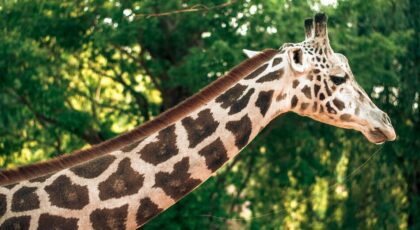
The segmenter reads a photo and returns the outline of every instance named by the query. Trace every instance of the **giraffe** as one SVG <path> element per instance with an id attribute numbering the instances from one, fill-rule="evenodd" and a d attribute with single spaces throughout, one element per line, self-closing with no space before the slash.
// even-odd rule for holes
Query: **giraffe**
<path id="1" fill-rule="evenodd" d="M 236 155 L 272 120 L 280 114 L 291 112 L 339 127 L 361 131 L 370 142 L 378 144 L 396 139 L 396 135 L 388 116 L 373 104 L 368 96 L 356 82 L 345 56 L 334 52 L 329 44 L 326 14 L 319 13 L 313 18 L 305 20 L 305 41 L 298 43 L 286 43 L 279 50 L 269 49 L 260 52 L 244 50 L 248 59 L 195 95 L 165 113 L 127 133 L 93 147 L 41 163 L 0 172 L 0 229 L 134 229 L 143 225 L 196 188 Z"/>

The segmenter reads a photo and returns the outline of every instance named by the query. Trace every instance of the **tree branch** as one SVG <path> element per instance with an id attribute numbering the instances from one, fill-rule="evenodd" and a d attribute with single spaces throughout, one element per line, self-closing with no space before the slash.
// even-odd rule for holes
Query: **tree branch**
<path id="1" fill-rule="evenodd" d="M 202 4 L 197 4 L 185 9 L 176 10 L 165 12 L 158 13 L 144 14 L 137 14 L 136 13 L 135 18 L 143 17 L 148 18 L 155 17 L 159 17 L 172 15 L 184 13 L 195 12 L 207 12 L 209 11 L 227 7 L 237 2 L 237 0 L 230 0 L 230 1 L 217 5 L 210 7 L 207 6 Z"/>
<path id="2" fill-rule="evenodd" d="M 146 121 L 150 120 L 149 109 L 149 104 L 146 97 L 144 95 L 137 91 L 129 85 L 115 69 L 113 69 L 114 74 L 115 72 L 115 77 L 109 75 L 100 70 L 96 69 L 95 67 L 91 66 L 91 70 L 99 75 L 107 77 L 123 85 L 126 90 L 134 97 L 136 103 L 140 110 L 142 117 L 143 115 L 144 121 Z"/>
<path id="3" fill-rule="evenodd" d="M 19 102 L 26 106 L 36 119 L 42 126 L 47 127 L 47 123 L 48 124 L 54 125 L 74 134 L 83 140 L 90 144 L 97 144 L 103 141 L 99 134 L 100 133 L 95 132 L 91 129 L 84 132 L 78 132 L 65 127 L 60 121 L 54 119 L 44 115 L 44 114 L 38 112 L 32 105 L 29 100 L 22 95 L 19 94 L 12 89 L 6 89 L 9 93 L 15 96 Z"/>
<path id="4" fill-rule="evenodd" d="M 125 54 L 129 57 L 135 62 L 139 64 L 144 70 L 146 74 L 147 75 L 148 75 L 155 86 L 159 91 L 162 91 L 162 89 L 160 85 L 156 80 L 156 78 L 152 75 L 150 70 L 147 66 L 145 61 L 143 57 L 144 56 L 144 52 L 143 48 L 141 48 L 140 53 L 138 57 L 134 56 L 133 54 L 129 52 L 123 47 L 114 44 L 113 47 L 117 49 L 121 52 Z"/>

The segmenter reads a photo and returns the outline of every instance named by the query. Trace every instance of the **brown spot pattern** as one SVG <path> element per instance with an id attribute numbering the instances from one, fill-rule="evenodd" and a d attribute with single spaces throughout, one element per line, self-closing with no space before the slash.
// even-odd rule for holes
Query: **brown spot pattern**
<path id="1" fill-rule="evenodd" d="M 247 87 L 238 83 L 233 87 L 231 88 L 221 95 L 217 97 L 215 101 L 218 103 L 221 103 L 221 107 L 225 109 L 229 107 L 237 101 L 242 95 L 246 89 Z"/>
<path id="2" fill-rule="evenodd" d="M 140 158 L 149 163 L 156 165 L 167 160 L 172 157 L 176 155 L 179 151 L 176 145 L 175 125 L 172 125 L 160 131 L 157 137 L 157 141 L 149 143 L 142 148 L 139 153 L 140 154 Z"/>
<path id="3" fill-rule="evenodd" d="M 45 213 L 40 215 L 38 222 L 38 230 L 69 230 L 78 229 L 78 219 L 74 218 L 65 218 L 60 216 L 52 215 L 50 215 Z"/>
<path id="4" fill-rule="evenodd" d="M 309 99 L 310 99 L 312 98 L 311 93 L 311 88 L 309 86 L 305 85 L 302 89 L 302 94 L 303 92 L 305 96 Z"/>
<path id="5" fill-rule="evenodd" d="M 0 194 L 0 216 L 3 216 L 5 213 L 7 208 L 7 204 L 6 195 L 2 194 Z"/>
<path id="6" fill-rule="evenodd" d="M 272 66 L 274 67 L 276 65 L 280 64 L 282 62 L 282 58 L 280 57 L 276 58 L 273 60 L 273 62 Z"/>
<path id="7" fill-rule="evenodd" d="M 21 216 L 17 217 L 13 217 L 6 220 L 3 223 L 0 227 L 0 230 L 24 230 L 29 229 L 31 217 L 29 216 Z"/>
<path id="8" fill-rule="evenodd" d="M 105 171 L 109 166 L 109 165 L 115 161 L 116 157 L 111 155 L 104 155 L 106 156 L 99 157 L 80 165 L 71 168 L 70 170 L 78 176 L 85 178 L 89 178 L 89 179 L 97 177 Z"/>
<path id="9" fill-rule="evenodd" d="M 333 103 L 336 107 L 337 109 L 341 111 L 342 110 L 343 110 L 345 106 L 344 102 L 343 102 L 340 100 L 335 98 L 333 101 Z"/>
<path id="10" fill-rule="evenodd" d="M 246 77 L 244 79 L 248 80 L 251 79 L 255 78 L 256 77 L 262 73 L 268 66 L 268 64 L 265 64 L 263 65 L 254 71 Z"/>
<path id="11" fill-rule="evenodd" d="M 163 210 L 157 207 L 159 206 L 153 202 L 150 198 L 144 198 L 140 200 L 140 205 L 137 212 L 136 216 L 136 220 L 138 225 L 141 225 L 145 223 L 152 218 L 158 214 Z"/>
<path id="12" fill-rule="evenodd" d="M 352 121 L 351 116 L 350 114 L 342 114 L 340 117 L 341 120 L 347 122 L 348 122 Z"/>
<path id="13" fill-rule="evenodd" d="M 360 108 L 358 105 L 355 110 L 355 115 L 358 116 L 360 112 Z"/>
<path id="14" fill-rule="evenodd" d="M 99 197 L 101 200 L 105 200 L 113 198 L 119 198 L 124 196 L 131 195 L 137 193 L 142 186 L 144 181 L 144 176 L 140 174 L 131 167 L 131 163 L 129 158 L 124 158 L 119 164 L 116 172 L 112 174 L 109 178 L 99 184 L 98 189 L 99 187 Z"/>
<path id="15" fill-rule="evenodd" d="M 309 105 L 309 103 L 302 103 L 301 106 L 301 110 L 306 110 L 306 109 Z"/>
<path id="16" fill-rule="evenodd" d="M 112 209 L 97 209 L 93 211 L 90 215 L 90 220 L 92 224 L 93 229 L 104 230 L 126 229 L 126 224 L 128 212 L 128 205 L 125 205 L 120 207 Z"/>
<path id="17" fill-rule="evenodd" d="M 80 210 L 89 203 L 89 199 L 87 186 L 82 186 L 72 183 L 70 179 L 66 175 L 62 175 L 56 178 L 52 184 L 45 187 L 45 191 L 48 193 L 51 204 L 61 208 L 72 209 L 76 209 Z"/>
<path id="18" fill-rule="evenodd" d="M 255 91 L 255 89 L 251 88 L 245 95 L 238 100 L 234 102 L 231 106 L 230 111 L 229 110 L 228 114 L 231 115 L 235 114 L 243 110 L 248 104 L 250 98 Z"/>
<path id="19" fill-rule="evenodd" d="M 315 83 L 314 88 L 315 97 L 317 97 L 320 89 L 320 86 L 316 84 Z"/>
<path id="20" fill-rule="evenodd" d="M 169 196 L 174 200 L 178 200 L 189 192 L 199 184 L 201 183 L 201 180 L 191 178 L 191 175 L 188 171 L 190 166 L 189 163 L 189 158 L 185 156 L 182 160 L 175 164 L 172 173 L 160 172 L 155 175 L 155 185 L 152 187 L 159 187 Z"/>
<path id="21" fill-rule="evenodd" d="M 226 127 L 228 130 L 232 132 L 235 137 L 235 145 L 239 148 L 237 149 L 241 149 L 248 143 L 249 139 L 252 129 L 252 123 L 248 115 L 244 115 L 240 120 L 227 122 Z"/>
<path id="22" fill-rule="evenodd" d="M 307 78 L 308 80 L 312 81 L 313 79 L 313 75 L 308 75 Z"/>
<path id="23" fill-rule="evenodd" d="M 11 189 L 17 185 L 19 183 L 13 183 L 15 184 L 10 184 L 3 186 L 6 188 L 10 190 Z"/>
<path id="24" fill-rule="evenodd" d="M 123 152 L 129 153 L 130 152 L 140 144 L 144 139 L 143 138 L 142 140 L 135 142 L 126 146 L 121 149 L 122 153 Z"/>
<path id="25" fill-rule="evenodd" d="M 215 121 L 212 114 L 210 109 L 206 109 L 201 111 L 196 115 L 198 115 L 197 119 L 193 119 L 192 117 L 188 117 L 184 118 L 181 122 L 187 132 L 189 143 L 189 148 L 193 148 L 200 143 L 206 138 L 215 132 L 220 122 Z"/>
<path id="26" fill-rule="evenodd" d="M 318 111 L 317 110 L 317 103 L 316 101 L 313 103 L 312 110 L 314 112 Z"/>
<path id="27" fill-rule="evenodd" d="M 324 78 L 324 82 L 323 80 L 325 87 L 328 97 L 329 96 L 333 95 L 332 94 L 327 82 L 326 81 Z"/>
<path id="28" fill-rule="evenodd" d="M 332 107 L 330 104 L 330 102 L 328 102 L 327 101 L 326 106 L 328 112 L 333 114 L 337 114 L 337 111 L 333 108 Z"/>
<path id="29" fill-rule="evenodd" d="M 277 80 L 281 78 L 283 76 L 284 72 L 283 68 L 276 71 L 271 72 L 259 78 L 256 82 L 259 83 L 267 82 Z"/>
<path id="30" fill-rule="evenodd" d="M 276 101 L 280 101 L 286 98 L 287 94 L 285 93 L 281 93 L 276 97 Z"/>
<path id="31" fill-rule="evenodd" d="M 223 143 L 219 137 L 218 139 L 206 146 L 197 153 L 205 158 L 206 164 L 208 169 L 209 169 L 213 172 L 215 171 L 223 165 L 228 159 L 227 155 L 227 151 L 225 148 Z"/>
<path id="32" fill-rule="evenodd" d="M 41 183 L 46 181 L 52 174 L 50 174 L 42 176 L 29 180 L 31 182 L 41 182 Z"/>
<path id="33" fill-rule="evenodd" d="M 299 85 L 299 80 L 294 80 L 292 83 L 292 87 L 295 88 Z"/>
<path id="34" fill-rule="evenodd" d="M 298 102 L 298 100 L 296 96 L 297 95 L 294 95 L 291 100 L 291 107 L 292 109 L 295 108 Z"/>
<path id="35" fill-rule="evenodd" d="M 259 108 L 262 115 L 265 116 L 265 115 L 269 108 L 270 107 L 274 91 L 275 90 L 272 90 L 268 91 L 264 91 L 260 92 L 256 101 L 256 103 L 255 105 Z"/>
<path id="36" fill-rule="evenodd" d="M 15 192 L 13 195 L 11 207 L 12 211 L 17 212 L 19 212 L 31 210 L 39 208 L 40 203 L 38 195 L 34 192 L 38 189 L 35 187 L 28 187 L 24 186 Z"/>

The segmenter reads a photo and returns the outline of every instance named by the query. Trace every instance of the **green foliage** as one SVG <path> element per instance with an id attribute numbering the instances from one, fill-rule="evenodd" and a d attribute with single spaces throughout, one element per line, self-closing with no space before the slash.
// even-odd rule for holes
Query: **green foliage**
<path id="1" fill-rule="evenodd" d="M 330 37 L 333 49 L 346 55 L 358 81 L 371 96 L 376 104 L 390 115 L 399 137 L 396 141 L 380 147 L 368 143 L 360 133 L 334 128 L 290 113 L 274 121 L 235 159 L 193 193 L 149 223 L 143 229 L 226 229 L 420 229 L 420 123 L 419 104 L 420 23 L 418 17 L 420 6 L 417 0 L 338 1 L 335 5 L 322 5 L 320 1 L 265 0 L 239 1 L 226 7 L 160 16 L 146 15 L 205 5 L 209 7 L 220 5 L 226 1 L 178 0 L 165 1 L 147 0 L 137 1 L 93 0 L 85 1 L 20 0 L 0 2 L 0 166 L 11 167 L 42 160 L 106 140 L 146 121 L 190 96 L 243 60 L 242 49 L 279 48 L 284 42 L 297 42 L 303 40 L 303 19 L 312 16 L 317 9 L 328 13 Z"/>

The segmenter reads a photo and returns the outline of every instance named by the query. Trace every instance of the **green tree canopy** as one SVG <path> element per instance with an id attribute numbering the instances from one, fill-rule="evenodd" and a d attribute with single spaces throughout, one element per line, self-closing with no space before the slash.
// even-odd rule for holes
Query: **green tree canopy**
<path id="1" fill-rule="evenodd" d="M 132 1 L 112 0 L 60 1 L 48 0 L 18 0 L 0 2 L 0 166 L 8 168 L 43 160 L 106 140 L 139 125 L 188 97 L 245 59 L 241 49 L 279 48 L 284 42 L 299 42 L 303 40 L 303 20 L 318 11 L 325 11 L 329 17 L 330 39 L 334 50 L 347 56 L 358 81 L 371 96 L 376 104 L 390 115 L 398 135 L 397 141 L 380 146 L 370 144 L 360 133 L 339 129 L 291 114 L 286 115 L 272 122 L 249 147 L 222 170 L 193 193 L 146 225 L 145 229 L 167 228 L 174 229 L 242 228 L 257 229 L 420 229 L 420 136 L 419 91 L 420 35 L 419 4 L 417 0 L 330 1 L 263 0 L 224 1 L 180 0 L 161 1 L 151 0 Z"/>

